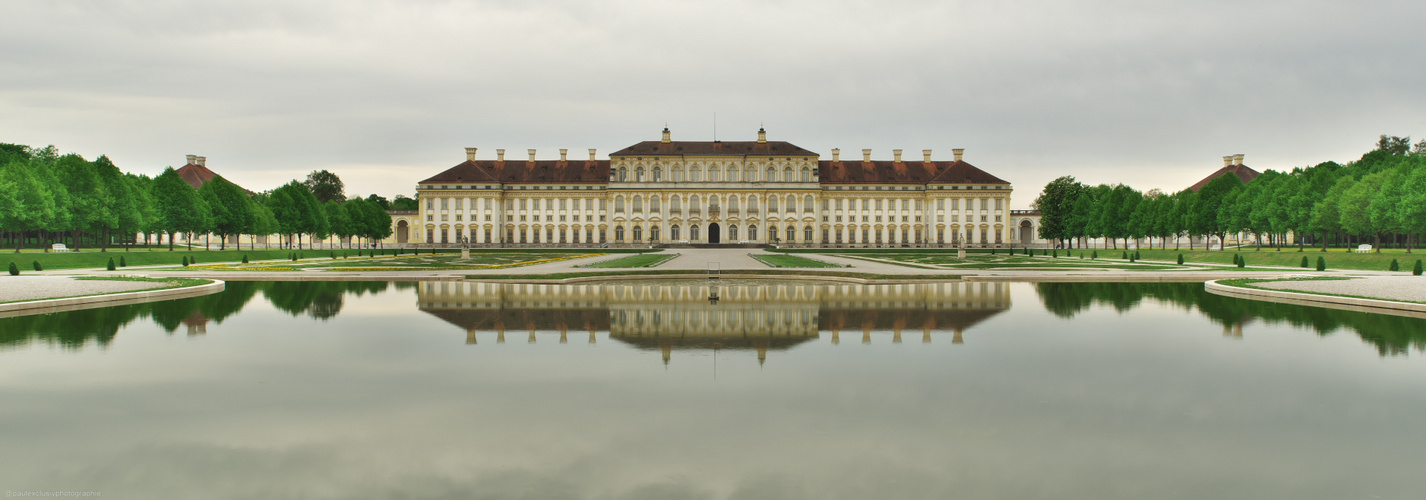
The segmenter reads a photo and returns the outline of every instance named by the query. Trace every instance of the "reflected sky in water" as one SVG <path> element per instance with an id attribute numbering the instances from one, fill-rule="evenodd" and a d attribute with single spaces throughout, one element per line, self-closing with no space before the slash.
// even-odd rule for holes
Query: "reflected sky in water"
<path id="1" fill-rule="evenodd" d="M 231 283 L 221 295 L 0 321 L 0 490 L 101 490 L 106 498 L 917 498 L 1417 498 L 1426 406 L 1425 320 L 1244 301 L 1204 293 L 1201 284 L 1068 284 L 966 283 L 866 286 L 831 283 L 664 281 L 572 286 L 463 283 Z"/>

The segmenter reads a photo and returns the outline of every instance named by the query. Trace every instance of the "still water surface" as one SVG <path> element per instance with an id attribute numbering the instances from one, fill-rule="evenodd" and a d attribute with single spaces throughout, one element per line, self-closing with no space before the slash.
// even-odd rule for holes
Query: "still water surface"
<path id="1" fill-rule="evenodd" d="M 0 490 L 101 491 L 104 498 L 707 498 L 1422 498 L 1426 460 L 1426 320 L 1245 301 L 1205 294 L 1201 284 L 956 284 L 870 286 L 785 282 L 662 281 L 632 284 L 552 286 L 463 283 L 229 283 L 226 292 L 201 298 L 0 320 Z"/>

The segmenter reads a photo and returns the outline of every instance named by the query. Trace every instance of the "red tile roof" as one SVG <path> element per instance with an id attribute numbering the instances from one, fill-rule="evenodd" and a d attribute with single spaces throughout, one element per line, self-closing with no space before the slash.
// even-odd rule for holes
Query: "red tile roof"
<path id="1" fill-rule="evenodd" d="M 927 184 L 931 183 L 970 184 L 1009 184 L 963 161 L 949 162 L 918 162 L 912 161 L 898 162 L 884 161 L 819 161 L 819 182 L 826 184 Z"/>
<path id="2" fill-rule="evenodd" d="M 607 183 L 609 179 L 609 160 L 580 160 L 574 161 L 540 160 L 533 162 L 519 160 L 515 161 L 466 161 L 421 182 L 419 184 L 452 183 L 480 183 L 485 182 L 546 184 L 547 183 Z"/>
<path id="3" fill-rule="evenodd" d="M 189 163 L 179 168 L 175 171 L 182 179 L 195 189 L 199 189 L 203 185 L 219 175 L 206 167 Z M 238 187 L 251 196 L 255 193 L 239 186 Z"/>
<path id="4" fill-rule="evenodd" d="M 1244 165 L 1232 165 L 1223 167 L 1189 187 L 1195 193 L 1212 181 L 1226 174 L 1231 173 L 1237 176 L 1245 184 L 1258 177 L 1260 173 Z"/>
<path id="5" fill-rule="evenodd" d="M 746 141 L 676 141 L 665 143 L 658 141 L 644 141 L 615 152 L 610 156 L 647 155 L 736 155 L 801 156 L 810 157 L 817 154 L 784 141 L 770 141 L 766 142 Z"/>

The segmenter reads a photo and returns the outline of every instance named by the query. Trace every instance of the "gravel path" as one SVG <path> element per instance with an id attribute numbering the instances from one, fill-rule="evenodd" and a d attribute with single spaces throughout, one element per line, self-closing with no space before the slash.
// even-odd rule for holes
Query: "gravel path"
<path id="1" fill-rule="evenodd" d="M 1253 283 L 1254 286 L 1279 290 L 1313 292 L 1376 298 L 1387 300 L 1418 302 L 1426 302 L 1426 277 L 1404 276 L 1374 276 L 1347 280 L 1300 281 L 1265 282 Z"/>
<path id="2" fill-rule="evenodd" d="M 169 286 L 165 283 L 121 281 L 76 280 L 66 276 L 25 276 L 0 276 L 0 303 L 120 292 L 141 290 Z"/>

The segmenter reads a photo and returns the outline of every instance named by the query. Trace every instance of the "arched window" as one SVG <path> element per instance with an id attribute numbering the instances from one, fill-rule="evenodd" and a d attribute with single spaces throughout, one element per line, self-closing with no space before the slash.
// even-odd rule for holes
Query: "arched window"
<path id="1" fill-rule="evenodd" d="M 727 180 L 730 182 L 736 182 L 738 179 L 738 167 L 730 165 L 727 170 Z"/>
<path id="2" fill-rule="evenodd" d="M 754 241 L 758 239 L 758 228 L 756 224 L 751 224 L 748 229 L 748 239 Z"/>
<path id="3" fill-rule="evenodd" d="M 652 182 L 662 182 L 662 171 L 661 167 L 655 166 L 652 171 Z"/>
<path id="4" fill-rule="evenodd" d="M 786 241 L 791 242 L 795 240 L 796 232 L 794 226 L 787 226 L 785 233 L 786 233 Z"/>
<path id="5" fill-rule="evenodd" d="M 784 172 L 783 182 L 793 182 L 794 180 L 793 171 L 792 167 L 789 166 L 784 168 Z"/>
<path id="6" fill-rule="evenodd" d="M 700 210 L 701 206 L 700 204 L 700 200 L 698 195 L 691 195 L 689 202 L 690 211 L 695 211 Z"/>
<path id="7" fill-rule="evenodd" d="M 642 196 L 638 195 L 634 195 L 632 199 L 632 208 L 633 212 L 637 213 L 641 213 L 643 210 L 642 200 Z"/>
<path id="8" fill-rule="evenodd" d="M 767 209 L 769 213 L 777 212 L 778 202 L 777 196 L 773 195 L 769 195 L 767 205 Z"/>
<path id="9" fill-rule="evenodd" d="M 715 195 L 711 195 L 709 199 L 710 210 L 715 211 L 719 209 L 719 197 Z"/>
<path id="10" fill-rule="evenodd" d="M 796 211 L 796 199 L 795 195 L 788 195 L 785 199 L 785 211 L 790 213 Z"/>
<path id="11" fill-rule="evenodd" d="M 670 227 L 670 236 L 672 240 L 680 240 L 680 226 L 677 224 L 675 224 Z"/>
<path id="12" fill-rule="evenodd" d="M 699 240 L 699 226 L 695 224 L 690 227 L 690 239 L 694 241 Z"/>
<path id="13" fill-rule="evenodd" d="M 770 165 L 766 168 L 765 176 L 763 180 L 766 182 L 771 182 L 776 180 L 776 171 L 774 167 Z"/>
<path id="14" fill-rule="evenodd" d="M 730 211 L 734 211 L 738 210 L 739 206 L 739 198 L 735 195 L 730 195 L 728 201 L 727 206 Z"/>
<path id="15" fill-rule="evenodd" d="M 622 166 L 618 168 L 618 173 L 617 177 L 618 181 L 623 182 L 627 180 L 627 168 Z"/>
<path id="16" fill-rule="evenodd" d="M 679 166 L 675 166 L 672 170 L 672 178 L 673 182 L 683 182 L 683 169 Z"/>
<path id="17" fill-rule="evenodd" d="M 747 203 L 746 205 L 750 213 L 757 210 L 759 208 L 758 199 L 756 195 L 748 195 Z"/>
<path id="18" fill-rule="evenodd" d="M 636 182 L 645 182 L 645 172 L 644 167 L 640 166 L 636 168 Z"/>
<path id="19" fill-rule="evenodd" d="M 719 181 L 720 173 L 719 167 L 716 164 L 709 167 L 708 176 L 708 182 L 715 182 Z"/>
<path id="20" fill-rule="evenodd" d="M 660 212 L 660 198 L 657 196 L 651 196 L 650 201 L 650 212 L 656 213 Z"/>
<path id="21" fill-rule="evenodd" d="M 642 236 L 643 234 L 641 226 L 634 226 L 632 229 L 632 238 L 634 242 L 642 242 L 643 240 Z"/>
<path id="22" fill-rule="evenodd" d="M 679 195 L 673 195 L 670 202 L 670 209 L 673 211 L 681 211 L 681 199 Z"/>
<path id="23" fill-rule="evenodd" d="M 624 198 L 621 194 L 620 196 L 616 196 L 615 203 L 615 212 L 624 212 Z"/>
<path id="24" fill-rule="evenodd" d="M 805 195 L 803 203 L 803 212 L 813 212 L 815 204 L 813 197 L 810 195 Z"/>
<path id="25" fill-rule="evenodd" d="M 811 170 L 804 166 L 801 170 L 801 182 L 811 182 Z"/>
<path id="26" fill-rule="evenodd" d="M 614 231 L 615 235 L 615 242 L 622 242 L 624 239 L 624 228 L 621 226 L 616 226 Z"/>
<path id="27" fill-rule="evenodd" d="M 806 226 L 804 229 L 804 240 L 810 243 L 813 239 L 813 228 L 810 226 Z"/>
<path id="28" fill-rule="evenodd" d="M 659 241 L 659 228 L 656 224 L 650 227 L 650 241 Z"/>
<path id="29" fill-rule="evenodd" d="M 738 225 L 730 225 L 728 230 L 729 234 L 729 241 L 736 241 L 738 238 Z"/>
<path id="30" fill-rule="evenodd" d="M 695 166 L 690 168 L 690 182 L 701 182 L 701 171 L 699 167 Z"/>

